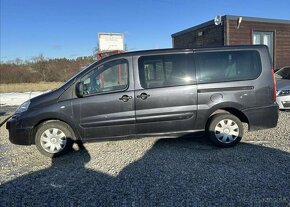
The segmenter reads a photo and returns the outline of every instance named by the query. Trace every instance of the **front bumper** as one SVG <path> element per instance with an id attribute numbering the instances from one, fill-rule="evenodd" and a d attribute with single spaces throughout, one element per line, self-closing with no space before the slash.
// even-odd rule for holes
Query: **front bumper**
<path id="1" fill-rule="evenodd" d="M 278 103 L 279 107 L 279 109 L 283 109 L 282 110 L 286 109 L 290 109 L 290 96 L 277 96 L 276 102 Z"/>
<path id="2" fill-rule="evenodd" d="M 29 145 L 33 144 L 32 133 L 33 135 L 33 127 L 23 127 L 23 121 L 20 116 L 14 115 L 7 121 L 6 126 L 6 128 L 9 132 L 9 139 L 11 143 L 19 145 Z"/>

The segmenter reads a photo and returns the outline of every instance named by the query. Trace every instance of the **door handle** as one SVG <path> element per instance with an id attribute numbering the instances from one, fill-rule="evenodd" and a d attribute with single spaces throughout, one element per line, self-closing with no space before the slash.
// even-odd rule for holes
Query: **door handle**
<path id="1" fill-rule="evenodd" d="M 124 95 L 120 98 L 118 99 L 124 102 L 126 102 L 130 100 L 131 98 L 132 100 L 132 96 Z"/>
<path id="2" fill-rule="evenodd" d="M 142 93 L 139 95 L 137 95 L 137 98 L 141 98 L 143 100 L 148 99 L 146 98 L 150 97 L 150 95 L 146 93 Z"/>

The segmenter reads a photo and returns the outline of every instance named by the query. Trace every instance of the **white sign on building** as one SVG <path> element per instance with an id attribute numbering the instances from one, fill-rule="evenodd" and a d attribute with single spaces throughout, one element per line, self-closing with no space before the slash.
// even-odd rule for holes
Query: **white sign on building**
<path id="1" fill-rule="evenodd" d="M 99 52 L 110 51 L 121 50 L 121 51 L 125 50 L 124 38 L 124 34 L 122 33 L 100 33 L 98 34 L 99 48 Z"/>

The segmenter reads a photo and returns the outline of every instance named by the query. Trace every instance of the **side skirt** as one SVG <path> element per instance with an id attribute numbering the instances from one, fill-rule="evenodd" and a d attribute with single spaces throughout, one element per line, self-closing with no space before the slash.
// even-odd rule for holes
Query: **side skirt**
<path id="1" fill-rule="evenodd" d="M 165 133 L 154 133 L 140 134 L 136 134 L 125 136 L 119 136 L 100 138 L 96 138 L 82 139 L 81 141 L 85 143 L 88 142 L 94 142 L 111 141 L 125 140 L 134 139 L 141 139 L 150 137 L 154 137 L 162 139 L 163 138 L 176 138 L 183 137 L 189 135 L 195 134 L 196 133 L 200 133 L 204 132 L 204 129 L 201 129 L 197 130 L 192 130 L 175 132 Z"/>

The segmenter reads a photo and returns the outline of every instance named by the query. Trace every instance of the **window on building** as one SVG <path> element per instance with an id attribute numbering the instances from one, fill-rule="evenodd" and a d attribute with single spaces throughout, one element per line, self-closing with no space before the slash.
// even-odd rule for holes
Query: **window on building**
<path id="1" fill-rule="evenodd" d="M 178 54 L 174 55 L 167 55 L 149 56 L 139 57 L 139 73 L 141 85 L 144 88 L 154 88 L 171 86 L 184 85 L 192 84 L 195 80 L 195 74 L 194 70 L 192 54 Z"/>
<path id="2" fill-rule="evenodd" d="M 261 62 L 259 52 L 252 50 L 246 51 L 234 51 L 212 52 L 203 52 L 195 54 L 197 75 L 197 81 L 200 83 L 208 83 L 221 82 L 234 81 L 255 79 L 260 75 L 261 71 Z"/>
<path id="3" fill-rule="evenodd" d="M 260 45 L 260 44 L 268 46 L 268 48 L 273 62 L 274 52 L 274 39 L 273 41 L 274 33 L 272 32 L 256 31 L 254 31 L 253 34 L 253 44 L 256 45 Z"/>

